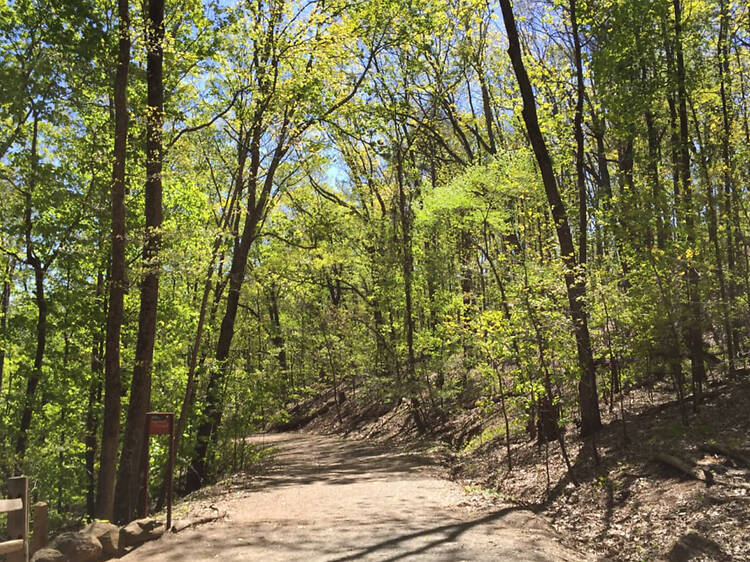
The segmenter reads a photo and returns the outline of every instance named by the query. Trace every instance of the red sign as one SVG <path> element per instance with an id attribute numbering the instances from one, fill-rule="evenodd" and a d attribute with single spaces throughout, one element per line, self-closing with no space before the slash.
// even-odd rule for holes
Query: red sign
<path id="1" fill-rule="evenodd" d="M 147 413 L 148 429 L 148 435 L 169 435 L 172 431 L 173 413 Z"/>
<path id="2" fill-rule="evenodd" d="M 173 479 L 175 450 L 174 429 L 174 412 L 146 412 L 146 418 L 147 432 L 148 436 L 155 435 L 170 435 L 167 478 L 167 505 L 166 526 L 167 530 L 171 528 L 172 497 L 173 495 Z M 149 454 L 149 449 L 150 437 L 144 438 L 143 473 L 142 491 L 139 509 L 139 513 L 141 517 L 146 517 L 148 510 Z"/>

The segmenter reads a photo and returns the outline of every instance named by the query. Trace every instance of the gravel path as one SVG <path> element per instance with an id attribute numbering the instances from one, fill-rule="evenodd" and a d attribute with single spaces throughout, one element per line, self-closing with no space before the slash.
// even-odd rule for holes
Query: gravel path
<path id="1" fill-rule="evenodd" d="M 169 534 L 132 552 L 123 560 L 156 562 L 217 560 L 238 561 L 285 561 L 290 560 L 339 562 L 359 560 L 495 561 L 578 561 L 586 558 L 561 547 L 548 523 L 534 513 L 511 506 L 487 508 L 463 492 L 460 485 L 441 478 L 441 470 L 428 458 L 414 454 L 394 452 L 357 441 L 312 435 L 288 433 L 253 437 L 255 443 L 277 448 L 275 465 L 261 476 L 252 477 L 249 484 L 213 499 L 215 507 L 229 514 L 225 519 L 176 534 Z"/>

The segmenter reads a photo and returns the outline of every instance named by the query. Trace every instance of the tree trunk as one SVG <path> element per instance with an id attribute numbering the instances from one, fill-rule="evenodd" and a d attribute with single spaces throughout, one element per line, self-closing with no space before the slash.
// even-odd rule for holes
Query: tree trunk
<path id="1" fill-rule="evenodd" d="M 118 56 L 114 87 L 115 125 L 114 157 L 111 194 L 112 229 L 111 236 L 111 267 L 105 350 L 105 378 L 104 407 L 100 462 L 95 514 L 97 518 L 109 520 L 113 518 L 116 466 L 119 439 L 122 385 L 120 371 L 120 337 L 123 320 L 123 303 L 126 286 L 126 220 L 125 197 L 125 170 L 128 127 L 127 88 L 130 57 L 130 41 L 129 0 L 118 0 L 119 28 Z"/>
<path id="2" fill-rule="evenodd" d="M 578 25 L 576 11 L 576 0 L 570 0 L 571 31 L 573 36 L 574 53 L 576 72 L 576 105 L 574 119 L 574 135 L 576 143 L 576 173 L 579 204 L 579 264 L 585 266 L 587 259 L 587 230 L 588 226 L 587 211 L 587 196 L 584 169 L 584 155 L 583 110 L 585 89 L 580 40 L 578 32 Z"/>
<path id="3" fill-rule="evenodd" d="M 28 379 L 20 425 L 15 450 L 20 460 L 24 457 L 27 445 L 27 432 L 31 425 L 36 391 L 42 375 L 41 371 L 46 344 L 47 324 L 47 305 L 44 289 L 44 280 L 46 272 L 46 267 L 35 253 L 32 232 L 32 194 L 36 186 L 38 163 L 37 143 L 38 139 L 38 117 L 34 115 L 31 151 L 31 174 L 28 188 L 25 194 L 25 206 L 24 210 L 26 247 L 26 261 L 32 268 L 34 272 L 35 290 L 35 301 L 38 313 L 36 335 L 37 339 L 34 362 Z"/>
<path id="4" fill-rule="evenodd" d="M 42 375 L 41 371 L 46 344 L 47 326 L 47 304 L 44 289 L 44 271 L 40 264 L 33 265 L 35 282 L 35 300 L 38 312 L 37 323 L 37 339 L 34 363 L 28 379 L 23 410 L 16 445 L 16 452 L 21 460 L 24 456 L 27 446 L 27 433 L 31 425 L 32 416 L 34 409 L 34 399 Z"/>
<path id="5" fill-rule="evenodd" d="M 12 280 L 12 275 L 15 264 L 12 257 L 8 255 L 3 279 L 2 292 L 0 296 L 0 397 L 2 396 L 2 392 L 4 377 L 4 366 L 8 342 L 7 341 L 7 317 L 9 309 Z"/>
<path id="6" fill-rule="evenodd" d="M 727 301 L 725 306 L 728 311 L 726 320 L 728 327 L 727 333 L 728 365 L 730 373 L 734 372 L 736 355 L 740 340 L 740 335 L 733 316 L 734 304 L 738 291 L 734 278 L 737 273 L 736 268 L 735 245 L 736 235 L 739 231 L 736 210 L 734 203 L 735 195 L 735 189 L 733 181 L 733 170 L 732 151 L 730 143 L 732 131 L 732 125 L 728 99 L 730 95 L 728 91 L 730 86 L 728 35 L 729 24 L 727 0 L 721 0 L 720 7 L 720 29 L 718 51 L 718 64 L 720 83 L 720 90 L 722 113 L 722 130 L 723 190 L 723 216 L 728 222 L 726 229 L 727 261 L 729 280 L 727 287 Z"/>
<path id="7" fill-rule="evenodd" d="M 549 154 L 539 125 L 534 94 L 522 59 L 520 43 L 510 0 L 501 0 L 500 3 L 509 42 L 509 53 L 523 101 L 523 116 L 542 177 L 547 197 L 551 210 L 561 251 L 561 258 L 565 267 L 565 280 L 571 317 L 574 325 L 581 376 L 579 383 L 579 404 L 581 412 L 581 434 L 584 436 L 592 434 L 601 428 L 601 423 L 596 385 L 596 377 L 588 327 L 588 316 L 584 306 L 586 295 L 585 281 L 578 272 L 572 237 L 564 205 L 561 199 Z"/>
<path id="8" fill-rule="evenodd" d="M 707 130 L 705 136 L 701 134 L 697 115 L 692 102 L 691 107 L 699 150 L 696 155 L 702 180 L 705 185 L 706 195 L 706 207 L 708 238 L 714 253 L 714 262 L 711 268 L 718 282 L 719 293 L 718 298 L 724 332 L 724 338 L 725 350 L 728 358 L 729 372 L 733 371 L 734 348 L 731 329 L 729 320 L 731 312 L 728 306 L 728 301 L 722 251 L 719 238 L 718 226 L 717 199 L 709 168 L 709 159 L 706 155 L 707 148 L 704 142 L 710 137 Z"/>
<path id="9" fill-rule="evenodd" d="M 692 202 L 692 186 L 690 168 L 687 103 L 683 49 L 682 48 L 681 0 L 673 0 L 675 24 L 675 44 L 679 129 L 679 171 L 682 184 L 682 212 L 686 230 L 687 242 L 690 249 L 695 250 L 696 240 Z M 692 263 L 688 263 L 687 271 L 688 291 L 688 301 L 687 305 L 689 317 L 687 332 L 687 340 L 690 356 L 694 395 L 694 404 L 698 404 L 702 399 L 703 386 L 706 376 L 704 361 L 702 318 L 697 267 Z"/>
<path id="10" fill-rule="evenodd" d="M 650 109 L 645 112 L 648 135 L 648 170 L 652 187 L 652 206 L 656 223 L 656 241 L 658 249 L 664 250 L 666 246 L 667 233 L 667 229 L 664 218 L 663 199 L 659 169 L 660 151 L 660 143 L 659 136 L 654 121 L 654 116 Z"/>
<path id="11" fill-rule="evenodd" d="M 94 519 L 96 510 L 95 505 L 95 463 L 97 444 L 97 433 L 98 417 L 95 411 L 96 404 L 100 401 L 102 384 L 101 377 L 103 369 L 103 334 L 98 321 L 93 336 L 91 359 L 91 371 L 92 377 L 89 383 L 89 390 L 86 414 L 85 455 L 85 466 L 87 477 L 87 485 L 86 500 L 88 517 Z M 101 303 L 104 287 L 104 275 L 99 271 L 97 278 L 95 303 Z"/>
<path id="12" fill-rule="evenodd" d="M 405 301 L 404 320 L 407 348 L 406 383 L 413 418 L 418 432 L 423 433 L 426 429 L 417 394 L 416 381 L 416 363 L 414 347 L 413 289 L 412 287 L 413 273 L 412 222 L 412 216 L 411 201 L 406 197 L 405 181 L 403 170 L 403 155 L 400 146 L 397 150 L 397 174 L 399 213 L 402 232 L 401 240 L 402 250 L 402 272 L 404 279 L 404 295 Z"/>
<path id="13" fill-rule="evenodd" d="M 262 126 L 264 107 L 256 107 L 249 133 L 242 140 L 237 160 L 246 158 L 248 154 L 242 155 L 242 150 L 247 149 L 250 157 L 248 186 L 248 197 L 243 230 L 240 238 L 236 239 L 228 278 L 229 290 L 224 316 L 222 320 L 216 347 L 215 365 L 211 372 L 206 393 L 205 417 L 198 429 L 196 447 L 186 479 L 186 492 L 199 489 L 207 474 L 206 468 L 210 442 L 215 439 L 222 415 L 221 408 L 221 384 L 229 368 L 227 361 L 231 347 L 241 290 L 244 279 L 249 251 L 258 234 L 259 230 L 268 208 L 276 171 L 289 149 L 283 127 L 262 181 L 259 180 L 261 173 L 261 143 L 264 132 Z M 239 225 L 240 217 L 238 213 L 236 225 Z"/>
<path id="14" fill-rule="evenodd" d="M 414 323 L 412 305 L 412 287 L 413 263 L 411 220 L 411 206 L 406 194 L 403 175 L 403 165 L 401 153 L 399 148 L 398 175 L 398 192 L 399 214 L 402 232 L 401 242 L 402 248 L 402 272 L 404 279 L 404 297 L 405 301 L 404 324 L 407 347 L 407 377 L 410 385 L 413 381 L 415 374 L 414 331 Z M 462 289 L 466 280 L 462 277 Z"/>
<path id="15" fill-rule="evenodd" d="M 145 269 L 141 282 L 139 324 L 129 404 L 123 446 L 115 491 L 115 518 L 120 522 L 130 521 L 136 513 L 142 473 L 144 442 L 146 438 L 145 415 L 150 406 L 151 374 L 156 327 L 160 269 L 159 254 L 161 242 L 162 208 L 162 172 L 163 76 L 164 0 L 150 0 L 148 8 L 149 17 L 147 25 L 147 154 L 145 194 L 146 231 L 143 252 L 143 265 Z"/>
<path id="16" fill-rule="evenodd" d="M 260 211 L 254 202 L 259 156 L 258 151 L 253 147 L 251 170 L 253 174 L 249 183 L 249 189 L 252 194 L 248 205 L 242 235 L 234 249 L 229 276 L 229 288 L 225 313 L 222 321 L 216 348 L 216 365 L 211 372 L 207 389 L 206 399 L 205 418 L 198 428 L 196 448 L 186 480 L 186 491 L 190 492 L 200 488 L 207 474 L 206 465 L 209 444 L 221 420 L 220 393 L 222 381 L 228 369 L 227 361 L 234 333 L 234 327 L 239 303 L 240 293 L 245 274 L 250 247 L 257 236 L 257 231 L 261 220 Z"/>
<path id="17" fill-rule="evenodd" d="M 472 259 L 475 253 L 472 238 L 467 226 L 461 226 L 458 244 L 458 257 L 460 264 L 460 287 L 463 306 L 461 317 L 461 323 L 463 355 L 463 381 L 465 386 L 468 377 L 468 373 L 474 365 L 474 359 L 472 349 L 473 339 L 469 334 L 470 330 L 468 326 L 474 313 L 474 291 Z"/>
<path id="18" fill-rule="evenodd" d="M 479 67 L 479 61 L 477 64 L 477 71 L 480 84 L 483 110 L 486 130 L 487 129 L 489 152 L 494 156 L 497 152 L 497 146 L 493 129 L 493 115 L 489 90 L 483 68 Z M 503 134 L 499 129 L 498 134 Z M 502 136 L 501 138 L 501 145 L 502 143 Z"/>
<path id="19" fill-rule="evenodd" d="M 207 271 L 201 301 L 197 328 L 190 355 L 185 391 L 179 415 L 175 423 L 174 451 L 178 454 L 184 427 L 191 410 L 195 394 L 195 377 L 198 365 L 198 360 L 207 313 L 209 297 L 212 291 L 212 280 L 216 264 L 219 260 L 219 250 L 225 237 L 221 234 L 215 238 L 210 262 Z M 239 184 L 235 184 L 234 194 L 226 210 L 221 224 L 222 228 L 226 228 L 232 218 L 237 201 L 237 197 L 241 190 L 242 166 L 236 177 Z M 164 476 L 157 503 L 157 510 L 162 509 L 166 493 L 167 475 L 166 467 L 163 473 Z M 221 273 L 220 267 L 217 274 L 216 288 L 214 289 L 216 301 L 220 295 Z M 216 307 L 212 307 L 209 321 L 214 319 Z"/>

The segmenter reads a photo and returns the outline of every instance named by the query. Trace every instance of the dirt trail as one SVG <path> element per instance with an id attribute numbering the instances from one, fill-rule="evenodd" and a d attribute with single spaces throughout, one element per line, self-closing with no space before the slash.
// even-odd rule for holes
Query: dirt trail
<path id="1" fill-rule="evenodd" d="M 253 437 L 255 443 L 278 448 L 274 467 L 261 476 L 255 477 L 242 489 L 214 499 L 214 506 L 229 513 L 226 519 L 177 534 L 170 534 L 131 553 L 123 560 L 152 562 L 217 560 L 246 561 L 282 561 L 292 560 L 340 562 L 358 560 L 410 560 L 455 561 L 470 560 L 547 561 L 566 562 L 586 559 L 560 545 L 547 521 L 531 512 L 510 506 L 481 509 L 465 494 L 459 485 L 441 478 L 441 470 L 428 458 L 413 454 L 390 451 L 357 441 L 312 435 L 288 433 Z"/>

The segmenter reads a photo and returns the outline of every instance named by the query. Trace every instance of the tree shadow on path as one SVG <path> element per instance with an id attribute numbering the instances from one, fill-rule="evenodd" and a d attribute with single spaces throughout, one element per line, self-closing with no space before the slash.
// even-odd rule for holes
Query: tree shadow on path
<path id="1" fill-rule="evenodd" d="M 470 529 L 499 520 L 510 512 L 524 508 L 510 506 L 477 519 L 438 526 L 405 534 L 383 541 L 362 549 L 355 553 L 331 560 L 331 562 L 347 562 L 362 559 L 379 551 L 395 548 L 411 540 L 442 533 L 442 536 L 418 548 L 402 552 L 384 560 L 389 562 L 393 562 L 424 553 L 441 545 L 453 542 Z"/>

